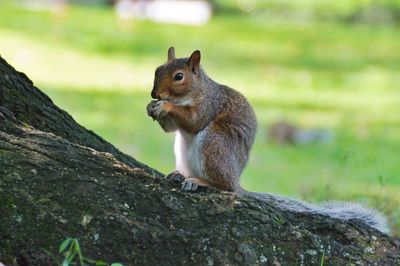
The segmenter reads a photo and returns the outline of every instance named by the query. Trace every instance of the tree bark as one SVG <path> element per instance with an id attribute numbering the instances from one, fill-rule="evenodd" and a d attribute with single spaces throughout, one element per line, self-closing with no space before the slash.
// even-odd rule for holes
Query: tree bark
<path id="1" fill-rule="evenodd" d="M 16 71 L 0 57 L 0 261 L 6 264 L 31 265 L 45 265 L 60 264 L 62 260 L 57 254 L 60 243 L 67 237 L 78 238 L 85 256 L 130 265 L 316 265 L 328 265 L 400 265 L 400 245 L 399 241 L 357 222 L 344 222 L 322 216 L 285 212 L 268 203 L 230 193 L 224 193 L 203 189 L 195 193 L 180 192 L 179 185 L 165 180 L 159 172 L 122 153 L 97 135 L 77 124 L 67 113 L 55 106 L 49 98 L 35 87 L 25 75 Z"/>

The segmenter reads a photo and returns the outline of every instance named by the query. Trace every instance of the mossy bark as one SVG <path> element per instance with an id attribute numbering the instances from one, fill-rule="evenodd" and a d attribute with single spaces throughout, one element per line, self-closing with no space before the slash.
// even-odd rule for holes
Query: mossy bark
<path id="1" fill-rule="evenodd" d="M 320 265 L 322 260 L 325 265 L 400 265 L 400 242 L 360 223 L 347 223 L 321 216 L 284 212 L 264 202 L 230 193 L 222 193 L 203 189 L 195 193 L 180 192 L 179 185 L 166 181 L 160 173 L 124 154 L 95 134 L 79 125 L 65 112 L 56 107 L 46 95 L 39 91 L 25 75 L 16 71 L 0 57 L 0 261 L 7 264 L 32 265 L 50 265 L 58 263 L 49 253 L 55 255 L 62 240 L 69 236 L 79 238 L 84 254 L 90 258 L 99 258 L 109 262 L 116 261 L 131 265 Z"/>

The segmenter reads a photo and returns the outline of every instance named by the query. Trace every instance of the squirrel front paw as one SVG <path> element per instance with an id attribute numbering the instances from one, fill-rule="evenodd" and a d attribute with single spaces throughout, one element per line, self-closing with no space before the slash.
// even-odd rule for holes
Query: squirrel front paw
<path id="1" fill-rule="evenodd" d="M 165 100 L 152 100 L 147 106 L 147 111 L 148 115 L 152 117 L 154 121 L 155 120 L 159 120 L 161 119 L 168 114 L 166 107 L 169 102 Z"/>
<path id="2" fill-rule="evenodd" d="M 157 101 L 156 100 L 152 100 L 146 107 L 147 112 L 148 116 L 151 116 L 154 120 L 153 113 L 153 107 Z"/>
<path id="3" fill-rule="evenodd" d="M 147 106 L 146 108 L 148 116 L 152 117 L 154 121 L 156 119 L 155 112 L 155 107 L 158 101 L 156 100 L 152 100 Z"/>

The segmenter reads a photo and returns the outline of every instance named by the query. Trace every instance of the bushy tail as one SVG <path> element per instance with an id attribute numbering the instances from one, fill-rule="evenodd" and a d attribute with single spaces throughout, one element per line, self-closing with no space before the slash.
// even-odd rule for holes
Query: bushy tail
<path id="1" fill-rule="evenodd" d="M 390 230 L 388 226 L 386 217 L 377 211 L 372 209 L 365 208 L 361 204 L 349 202 L 328 202 L 320 204 L 311 204 L 306 202 L 267 193 L 261 193 L 242 191 L 239 193 L 268 202 L 283 210 L 302 213 L 312 213 L 325 215 L 334 218 L 344 220 L 357 219 L 372 227 L 384 233 L 389 234 Z"/>

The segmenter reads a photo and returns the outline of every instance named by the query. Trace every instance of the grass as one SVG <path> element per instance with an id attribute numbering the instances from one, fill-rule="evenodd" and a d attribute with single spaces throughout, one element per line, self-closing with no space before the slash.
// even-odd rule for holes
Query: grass
<path id="1" fill-rule="evenodd" d="M 78 239 L 68 237 L 60 244 L 59 249 L 59 253 L 64 256 L 63 261 L 60 265 L 65 266 L 75 265 L 86 266 L 92 265 L 101 266 L 124 266 L 120 263 L 113 263 L 109 264 L 103 261 L 90 259 L 84 256 L 83 256 L 81 247 Z M 55 261 L 57 261 L 52 254 L 49 251 L 48 253 Z"/>
<path id="2" fill-rule="evenodd" d="M 166 60 L 166 51 L 169 46 L 175 46 L 178 56 L 188 56 L 195 48 L 202 51 L 202 65 L 213 79 L 240 90 L 248 97 L 255 109 L 259 124 L 257 137 L 249 164 L 242 176 L 242 185 L 248 190 L 265 191 L 303 198 L 312 201 L 332 200 L 355 200 L 380 209 L 388 215 L 395 235 L 400 235 L 400 166 L 399 161 L 400 139 L 400 49 L 400 32 L 397 26 L 352 25 L 328 22 L 308 23 L 268 23 L 260 16 L 218 15 L 205 27 L 194 27 L 151 23 L 146 21 L 119 21 L 110 9 L 71 7 L 59 13 L 30 11 L 3 4 L 0 8 L 0 51 L 2 56 L 17 69 L 24 72 L 62 108 L 69 112 L 78 122 L 91 129 L 133 157 L 164 172 L 174 170 L 173 136 L 165 134 L 146 114 L 145 107 L 150 100 L 150 92 L 155 68 Z M 335 138 L 331 143 L 297 146 L 279 146 L 268 142 L 266 133 L 269 124 L 280 119 L 286 119 L 304 127 L 324 127 L 334 131 Z"/>

